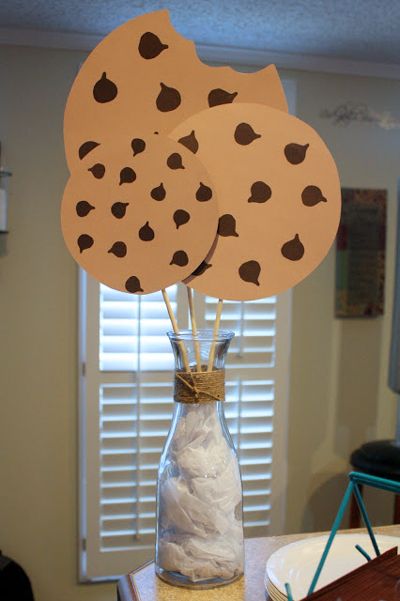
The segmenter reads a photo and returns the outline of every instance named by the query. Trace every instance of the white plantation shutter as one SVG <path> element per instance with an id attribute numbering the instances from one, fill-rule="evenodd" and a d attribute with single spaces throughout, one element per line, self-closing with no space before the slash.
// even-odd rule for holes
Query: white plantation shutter
<path id="1" fill-rule="evenodd" d="M 117 576 L 154 557 L 155 492 L 158 463 L 173 411 L 173 356 L 165 332 L 172 328 L 160 293 L 139 297 L 115 291 L 99 284 L 81 272 L 81 359 L 82 365 L 81 392 L 81 578 L 93 580 Z M 281 296 L 250 302 L 224 302 L 221 327 L 235 331 L 227 362 L 225 411 L 229 428 L 238 451 L 243 479 L 245 531 L 247 536 L 259 536 L 282 531 L 286 472 L 284 460 L 289 363 L 290 323 L 290 292 Z M 216 299 L 194 295 L 199 327 L 212 327 L 215 317 Z M 187 302 L 184 286 L 172 286 L 168 292 L 181 327 L 188 327 Z"/>

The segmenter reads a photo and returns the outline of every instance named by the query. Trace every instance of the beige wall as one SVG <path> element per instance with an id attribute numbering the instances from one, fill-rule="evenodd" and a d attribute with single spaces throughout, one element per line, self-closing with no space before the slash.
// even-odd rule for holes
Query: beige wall
<path id="1" fill-rule="evenodd" d="M 67 175 L 62 146 L 62 114 L 67 93 L 82 56 L 79 52 L 2 47 L 0 51 L 0 135 L 6 164 L 15 172 L 10 188 L 10 230 L 7 256 L 0 258 L 0 454 L 0 548 L 20 561 L 31 575 L 38 601 L 114 600 L 115 585 L 77 585 L 77 477 L 76 268 L 61 239 L 58 214 L 61 195 Z M 333 320 L 334 260 L 333 252 L 313 276 L 297 287 L 294 294 L 293 341 L 288 455 L 290 483 L 288 490 L 287 531 L 326 527 L 338 500 L 350 450 L 367 438 L 392 435 L 394 427 L 394 398 L 386 388 L 395 229 L 395 188 L 399 169 L 400 133 L 388 132 L 371 125 L 354 125 L 341 129 L 318 117 L 321 109 L 349 99 L 366 101 L 376 110 L 390 110 L 399 115 L 400 84 L 383 80 L 300 73 L 284 73 L 298 79 L 298 114 L 317 128 L 335 154 L 344 185 L 389 188 L 387 286 L 386 313 L 383 319 L 344 322 Z"/>

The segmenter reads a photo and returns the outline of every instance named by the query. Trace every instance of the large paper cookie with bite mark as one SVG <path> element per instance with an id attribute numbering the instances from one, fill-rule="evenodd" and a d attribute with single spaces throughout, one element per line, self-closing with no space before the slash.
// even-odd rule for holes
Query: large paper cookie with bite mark
<path id="1" fill-rule="evenodd" d="M 163 136 L 135 134 L 130 137 L 113 137 L 111 133 L 108 137 L 98 138 L 98 144 L 90 149 L 81 160 L 80 170 L 75 170 L 66 187 L 61 212 L 63 234 L 69 251 L 78 263 L 98 280 L 115 289 L 132 293 L 145 294 L 162 289 L 187 277 L 203 260 L 215 240 L 218 223 L 218 215 L 213 184 L 203 166 L 191 152 L 181 145 Z"/>
<path id="2" fill-rule="evenodd" d="M 197 56 L 194 43 L 178 34 L 170 23 L 168 11 L 162 10 L 157 12 L 146 14 L 129 21 L 111 32 L 91 53 L 82 66 L 71 90 L 66 107 L 64 125 L 64 136 L 67 160 L 71 170 L 78 164 L 90 146 L 96 144 L 104 133 L 112 132 L 117 135 L 139 127 L 142 131 L 168 133 L 181 122 L 201 110 L 223 104 L 241 102 L 260 102 L 287 112 L 286 99 L 275 66 L 269 66 L 255 73 L 240 73 L 229 67 L 211 67 L 201 62 Z M 188 131 L 187 145 L 193 149 L 197 142 Z"/>
<path id="3" fill-rule="evenodd" d="M 309 125 L 292 116 L 263 105 L 239 103 L 217 107 L 211 111 L 202 111 L 177 127 L 171 134 L 174 139 L 180 140 L 193 132 L 198 143 L 196 155 L 202 162 L 215 183 L 219 210 L 218 240 L 214 252 L 194 273 L 186 282 L 200 292 L 216 297 L 234 300 L 256 299 L 276 294 L 295 285 L 316 268 L 326 255 L 335 237 L 340 217 L 341 198 L 339 177 L 333 158 L 323 141 Z"/>

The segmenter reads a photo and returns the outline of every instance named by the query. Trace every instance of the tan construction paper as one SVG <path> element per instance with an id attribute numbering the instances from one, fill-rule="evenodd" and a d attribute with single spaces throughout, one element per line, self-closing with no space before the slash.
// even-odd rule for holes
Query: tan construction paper
<path id="1" fill-rule="evenodd" d="M 264 105 L 245 103 L 233 103 L 200 112 L 178 126 L 170 135 L 177 141 L 190 134 L 195 135 L 198 145 L 196 155 L 202 162 L 215 185 L 219 212 L 218 240 L 214 252 L 196 271 L 198 275 L 185 281 L 196 290 L 215 297 L 234 300 L 256 299 L 276 294 L 298 283 L 316 268 L 326 255 L 335 237 L 340 217 L 341 198 L 339 177 L 333 158 L 323 141 L 309 125 L 290 115 Z"/>
<path id="2" fill-rule="evenodd" d="M 77 262 L 100 282 L 121 291 L 144 294 L 160 290 L 187 277 L 203 260 L 212 246 L 216 236 L 218 214 L 214 188 L 206 171 L 195 155 L 181 144 L 163 136 L 150 133 L 119 136 L 110 131 L 108 136 L 97 136 L 97 145 L 83 157 L 68 182 L 64 195 L 61 214 L 63 235 L 69 251 Z M 135 126 L 131 131 L 138 132 Z"/>
<path id="3" fill-rule="evenodd" d="M 70 170 L 75 169 L 83 158 L 95 148 L 101 137 L 112 132 L 116 135 L 124 134 L 128 130 L 134 138 L 137 129 L 148 134 L 155 132 L 167 133 L 190 116 L 204 109 L 217 106 L 222 103 L 253 102 L 263 103 L 287 112 L 287 104 L 281 83 L 275 67 L 271 65 L 255 73 L 240 73 L 229 67 L 211 67 L 201 62 L 197 55 L 194 43 L 178 34 L 171 24 L 167 9 L 156 12 L 145 14 L 127 22 L 110 33 L 91 53 L 82 66 L 71 90 L 66 107 L 64 125 L 64 136 L 67 160 Z M 187 143 L 193 148 L 194 140 Z"/>

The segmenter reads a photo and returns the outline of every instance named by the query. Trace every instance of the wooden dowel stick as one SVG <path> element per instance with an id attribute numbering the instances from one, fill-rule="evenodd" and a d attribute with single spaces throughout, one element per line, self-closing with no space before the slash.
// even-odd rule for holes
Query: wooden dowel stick
<path id="1" fill-rule="evenodd" d="M 178 337 L 180 334 L 177 322 L 174 314 L 172 308 L 168 294 L 166 290 L 162 289 L 161 291 L 167 310 L 172 326 L 174 332 Z M 183 341 L 179 341 L 178 344 L 181 349 L 184 366 L 186 372 L 190 372 L 190 368 L 188 360 L 187 352 Z"/>
<path id="2" fill-rule="evenodd" d="M 216 313 L 216 317 L 213 330 L 213 341 L 211 346 L 209 358 L 207 371 L 212 371 L 214 361 L 215 353 L 215 344 L 216 346 L 215 338 L 217 337 L 219 329 L 222 311 L 223 305 L 223 299 L 218 299 L 218 301 Z"/>
<path id="3" fill-rule="evenodd" d="M 191 322 L 192 332 L 194 339 L 194 347 L 195 351 L 196 367 L 197 371 L 201 371 L 201 361 L 200 346 L 199 342 L 196 337 L 198 333 L 195 312 L 192 289 L 187 286 L 187 290 L 189 309 Z"/>

